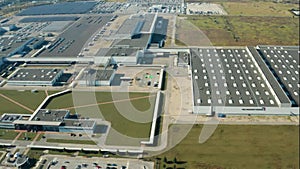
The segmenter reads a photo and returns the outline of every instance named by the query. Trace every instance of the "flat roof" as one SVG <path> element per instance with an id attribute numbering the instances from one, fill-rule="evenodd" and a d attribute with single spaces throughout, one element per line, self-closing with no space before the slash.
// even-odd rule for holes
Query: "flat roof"
<path id="1" fill-rule="evenodd" d="M 65 2 L 53 4 L 30 7 L 21 11 L 18 15 L 22 16 L 27 15 L 46 15 L 65 14 L 80 14 L 85 13 L 92 9 L 97 3 L 98 2 L 88 1 L 83 1 L 79 2 Z"/>
<path id="2" fill-rule="evenodd" d="M 63 122 L 59 121 L 36 121 L 20 120 L 16 120 L 12 123 L 14 124 L 25 125 L 35 125 L 46 126 L 44 125 L 49 126 L 58 126 Z"/>
<path id="3" fill-rule="evenodd" d="M 10 123 L 16 120 L 18 120 L 22 119 L 22 115 L 18 114 L 6 114 L 2 115 L 2 116 L 0 120 L 1 123 Z"/>
<path id="4" fill-rule="evenodd" d="M 106 50 L 100 50 L 97 55 L 100 56 L 125 56 L 123 57 L 130 56 L 135 56 L 137 52 L 137 49 L 130 48 L 114 47 L 112 48 L 110 48 L 105 51 Z"/>
<path id="5" fill-rule="evenodd" d="M 114 70 L 110 69 L 86 69 L 83 73 L 82 77 L 80 78 L 81 80 L 90 79 L 98 80 L 102 81 L 102 80 L 106 81 L 110 79 L 114 72 Z"/>
<path id="6" fill-rule="evenodd" d="M 86 43 L 89 39 L 97 30 L 105 25 L 110 19 L 113 15 L 100 15 L 98 16 L 88 16 L 82 17 L 65 30 L 57 37 L 55 41 L 51 42 L 52 45 L 47 49 L 42 52 L 39 56 L 40 57 L 77 57 Z M 70 22 L 68 21 L 63 21 L 66 22 Z M 47 30 L 47 26 L 45 29 Z"/>
<path id="7" fill-rule="evenodd" d="M 286 94 L 291 100 L 293 106 L 299 106 L 299 89 L 300 85 L 299 80 L 299 47 L 295 46 L 286 46 L 282 47 L 278 46 L 259 46 L 259 50 L 265 62 L 269 67 L 271 71 L 277 80 L 282 86 L 283 84 L 283 89 L 286 93 Z"/>
<path id="8" fill-rule="evenodd" d="M 227 48 L 218 49 L 210 48 L 199 48 L 197 49 L 191 49 L 191 58 L 194 99 L 194 106 L 210 106 L 213 99 L 218 102 L 213 105 L 237 106 L 241 106 L 245 107 L 249 106 L 253 107 L 278 106 L 267 85 L 263 79 L 251 56 L 244 47 L 239 49 Z"/>
<path id="9" fill-rule="evenodd" d="M 125 20 L 119 29 L 118 28 L 117 34 L 122 34 L 133 35 L 131 34 L 135 33 L 135 31 L 136 27 L 140 24 L 144 24 L 143 23 L 142 19 L 135 17 L 131 17 L 133 18 L 129 18 Z"/>
<path id="10" fill-rule="evenodd" d="M 148 45 L 149 37 L 150 39 L 150 34 L 140 34 L 140 36 L 132 39 L 130 39 L 116 40 L 114 46 L 128 46 L 134 48 L 143 48 L 147 46 Z"/>
<path id="11" fill-rule="evenodd" d="M 18 70 L 17 71 L 9 80 L 10 81 L 51 81 L 56 78 L 56 76 L 63 70 L 61 69 L 55 69 L 57 68 L 52 69 L 46 68 L 47 69 L 33 68 L 22 68 Z"/>
<path id="12" fill-rule="evenodd" d="M 79 17 L 77 16 L 44 16 L 40 17 L 26 17 L 22 19 L 19 21 L 20 23 L 37 22 L 44 22 L 61 21 L 75 21 L 79 19 Z"/>
<path id="13" fill-rule="evenodd" d="M 40 109 L 35 115 L 32 119 L 31 121 L 44 121 L 55 122 L 59 122 L 63 121 L 64 118 L 68 115 L 69 111 L 70 110 L 54 110 L 44 109 Z"/>
<path id="14" fill-rule="evenodd" d="M 73 119 L 66 119 L 64 120 L 62 125 L 66 127 L 76 127 L 89 128 L 94 126 L 95 122 L 96 121 L 89 120 Z"/>

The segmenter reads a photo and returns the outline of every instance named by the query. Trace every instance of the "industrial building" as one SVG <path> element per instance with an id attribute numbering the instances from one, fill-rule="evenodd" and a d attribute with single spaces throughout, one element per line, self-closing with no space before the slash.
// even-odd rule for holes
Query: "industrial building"
<path id="1" fill-rule="evenodd" d="M 258 115 L 277 114 L 288 114 L 291 112 L 281 111 L 279 110 L 280 108 L 285 109 L 297 105 L 297 98 L 291 100 L 291 96 L 285 90 L 285 84 L 279 84 L 277 79 L 271 72 L 275 73 L 276 71 L 270 70 L 271 64 L 267 65 L 262 57 L 255 48 L 248 47 L 244 48 L 226 48 L 218 47 L 216 48 L 203 48 L 191 49 L 191 64 L 194 109 L 194 113 L 205 114 L 215 113 L 236 114 L 254 114 Z M 289 67 L 297 68 L 297 60 L 293 61 L 292 56 L 290 54 L 291 63 L 295 62 L 296 65 L 290 64 Z M 290 91 L 297 95 L 295 88 Z M 290 81 L 285 83 L 288 85 L 294 82 Z M 290 75 L 290 78 L 294 77 L 295 81 L 297 80 L 295 76 Z M 288 58 L 289 52 L 285 52 Z M 292 74 L 297 73 L 294 69 Z M 283 61 L 277 60 L 278 63 Z"/>
<path id="2" fill-rule="evenodd" d="M 35 113 L 31 115 L 15 114 L 2 114 L 0 121 L 0 128 L 11 129 L 21 130 L 36 131 L 46 131 L 67 132 L 86 132 L 92 135 L 96 126 L 96 122 L 92 120 L 81 119 L 75 118 L 70 114 L 69 110 L 58 110 L 40 109 Z"/>
<path id="3" fill-rule="evenodd" d="M 63 73 L 63 70 L 61 69 L 49 69 L 27 68 L 22 68 L 15 71 L 8 80 L 7 84 L 9 85 L 16 86 L 52 86 L 56 83 L 59 78 Z"/>
<path id="4" fill-rule="evenodd" d="M 81 76 L 78 81 L 79 86 L 80 85 L 87 86 L 110 86 L 115 74 L 115 70 L 111 69 L 87 69 L 83 71 Z"/>

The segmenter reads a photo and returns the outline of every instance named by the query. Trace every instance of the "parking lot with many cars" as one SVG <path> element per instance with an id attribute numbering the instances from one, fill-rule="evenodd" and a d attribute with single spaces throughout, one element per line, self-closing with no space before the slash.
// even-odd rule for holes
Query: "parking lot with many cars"
<path id="1" fill-rule="evenodd" d="M 77 169 L 91 169 L 93 168 L 98 169 L 102 168 L 103 169 L 135 169 L 151 169 L 155 166 L 153 162 L 147 162 L 136 159 L 107 158 L 103 158 L 91 157 L 93 158 L 81 157 L 77 156 L 76 158 L 74 157 L 65 156 L 57 155 L 46 155 L 41 157 L 40 162 L 40 163 L 44 163 L 43 168 L 45 168 L 49 167 L 49 169 L 70 169 L 68 168 Z"/>

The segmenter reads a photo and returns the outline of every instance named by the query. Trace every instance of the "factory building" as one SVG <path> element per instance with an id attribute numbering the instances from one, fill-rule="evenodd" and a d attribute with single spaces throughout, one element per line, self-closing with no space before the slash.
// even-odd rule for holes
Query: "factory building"
<path id="1" fill-rule="evenodd" d="M 80 85 L 87 86 L 110 86 L 111 83 L 113 79 L 115 74 L 115 70 L 111 69 L 87 69 L 83 71 L 81 76 L 78 81 L 79 86 Z"/>
<path id="2" fill-rule="evenodd" d="M 63 73 L 63 70 L 61 69 L 41 69 L 33 68 L 35 69 L 29 68 L 22 68 L 15 71 L 8 80 L 7 84 L 13 86 L 52 86 L 56 83 L 59 78 Z"/>

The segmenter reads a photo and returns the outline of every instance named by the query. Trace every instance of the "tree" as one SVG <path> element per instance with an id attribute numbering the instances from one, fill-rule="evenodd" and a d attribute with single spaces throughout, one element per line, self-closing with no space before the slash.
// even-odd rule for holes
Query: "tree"
<path id="1" fill-rule="evenodd" d="M 175 156 L 173 161 L 176 165 L 177 161 L 177 160 Z"/>

